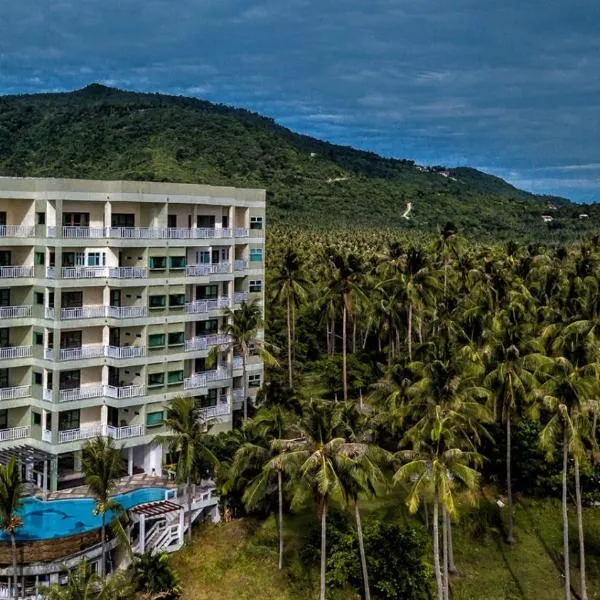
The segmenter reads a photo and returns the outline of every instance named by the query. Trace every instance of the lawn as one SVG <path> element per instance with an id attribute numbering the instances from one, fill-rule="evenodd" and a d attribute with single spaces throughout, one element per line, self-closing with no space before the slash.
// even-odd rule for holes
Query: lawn
<path id="1" fill-rule="evenodd" d="M 460 525 L 454 527 L 455 556 L 460 573 L 452 581 L 453 600 L 558 600 L 564 597 L 561 569 L 562 530 L 559 502 L 554 500 L 519 500 L 515 516 L 515 545 L 510 547 L 503 543 L 502 523 L 492 499 L 482 499 L 479 508 L 463 509 Z M 276 600 L 306 600 L 317 597 L 318 574 L 315 569 L 303 573 L 296 557 L 309 520 L 315 516 L 308 513 L 286 518 L 287 571 L 280 573 L 277 569 L 277 540 L 276 525 L 273 517 L 261 522 L 250 519 L 236 520 L 226 524 L 201 526 L 196 532 L 193 544 L 173 556 L 173 565 L 181 577 L 185 600 L 253 600 L 261 598 Z M 585 513 L 589 598 L 600 600 L 600 509 L 589 508 Z M 369 514 L 406 523 L 408 518 L 396 495 L 390 495 L 375 502 L 367 503 L 364 509 L 366 519 Z M 576 522 L 573 509 L 571 522 L 572 586 L 578 591 Z M 334 600 L 354 600 L 360 597 L 354 592 L 348 591 L 327 595 Z"/>

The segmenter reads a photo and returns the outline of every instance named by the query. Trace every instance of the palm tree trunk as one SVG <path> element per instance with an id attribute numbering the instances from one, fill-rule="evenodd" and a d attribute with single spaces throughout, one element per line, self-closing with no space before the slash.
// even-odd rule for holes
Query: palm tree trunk
<path id="1" fill-rule="evenodd" d="M 329 322 L 326 322 L 326 340 L 327 356 L 329 357 L 331 354 L 331 342 L 330 333 Z"/>
<path id="2" fill-rule="evenodd" d="M 428 505 L 426 499 L 423 500 L 424 517 L 426 530 L 429 531 L 429 518 Z"/>
<path id="3" fill-rule="evenodd" d="M 287 300 L 287 327 L 288 349 L 288 372 L 289 386 L 291 390 L 293 387 L 292 358 L 292 342 L 291 319 L 291 313 L 290 298 L 288 293 Z"/>
<path id="4" fill-rule="evenodd" d="M 13 591 L 12 595 L 15 600 L 18 598 L 18 584 L 17 561 L 17 555 L 16 540 L 15 535 L 13 530 L 10 533 L 12 555 L 13 579 Z"/>
<path id="5" fill-rule="evenodd" d="M 443 590 L 442 577 L 440 565 L 439 542 L 439 501 L 437 485 L 434 492 L 433 517 L 433 554 L 437 591 L 437 600 L 444 600 L 443 595 Z"/>
<path id="6" fill-rule="evenodd" d="M 452 520 L 448 517 L 448 563 L 449 573 L 454 575 L 458 573 L 454 558 L 453 543 L 453 537 Z"/>
<path id="7" fill-rule="evenodd" d="M 358 499 L 355 503 L 355 513 L 360 556 L 363 575 L 364 589 L 365 595 L 363 600 L 370 600 L 370 589 L 369 585 L 368 574 L 364 544 L 360 513 Z"/>
<path id="8" fill-rule="evenodd" d="M 192 541 L 192 501 L 191 484 L 190 475 L 188 475 L 186 482 L 186 489 L 188 508 L 188 513 L 187 517 L 188 525 L 187 532 L 188 542 L 191 543 Z"/>
<path id="9" fill-rule="evenodd" d="M 342 334 L 343 338 L 342 343 L 343 375 L 343 398 L 346 402 L 348 398 L 347 379 L 347 350 L 346 346 L 347 338 L 347 309 L 346 304 L 344 301 L 343 312 L 343 323 L 342 325 L 343 329 Z"/>
<path id="10" fill-rule="evenodd" d="M 352 353 L 355 354 L 356 352 L 356 338 L 357 326 L 355 317 L 353 315 L 352 319 L 353 323 L 352 345 Z"/>
<path id="11" fill-rule="evenodd" d="M 102 513 L 101 536 L 101 550 L 100 573 L 100 577 L 104 577 L 106 570 L 106 545 L 105 541 L 106 535 L 106 513 L 104 512 Z"/>
<path id="12" fill-rule="evenodd" d="M 246 369 L 246 356 L 245 352 L 242 352 L 242 364 L 243 378 L 242 376 L 244 393 L 243 400 L 243 422 L 246 423 L 248 418 L 248 408 L 247 403 L 248 391 L 248 387 Z"/>
<path id="13" fill-rule="evenodd" d="M 283 533 L 283 508 L 282 485 L 282 473 L 279 469 L 277 473 L 278 477 L 278 498 L 279 508 L 278 506 L 279 514 L 279 560 L 278 567 L 281 571 L 283 563 L 283 552 L 284 548 Z"/>
<path id="14" fill-rule="evenodd" d="M 332 356 L 336 355 L 335 354 L 336 348 L 335 323 L 335 317 L 332 317 L 331 326 L 331 338 L 332 342 L 331 351 Z"/>
<path id="15" fill-rule="evenodd" d="M 412 363 L 412 315 L 413 311 L 412 302 L 409 302 L 408 317 L 408 330 L 407 337 L 408 347 L 409 359 Z"/>
<path id="16" fill-rule="evenodd" d="M 570 585 L 569 545 L 568 534 L 568 523 L 567 500 L 567 480 L 568 458 L 568 431 L 566 425 L 563 425 L 563 456 L 562 479 L 562 506 L 563 528 L 563 541 L 564 563 L 565 600 L 571 600 Z"/>
<path id="17" fill-rule="evenodd" d="M 320 600 L 325 600 L 325 592 L 326 560 L 326 529 L 327 507 L 327 497 L 323 498 L 321 517 L 321 544 L 320 579 Z"/>
<path id="18" fill-rule="evenodd" d="M 508 528 L 506 540 L 508 544 L 514 544 L 513 533 L 513 506 L 512 489 L 511 466 L 511 415 L 509 407 L 506 417 L 506 477 L 507 491 L 508 513 Z"/>
<path id="19" fill-rule="evenodd" d="M 446 507 L 442 506 L 442 517 L 443 521 L 442 528 L 442 544 L 443 566 L 443 592 L 444 600 L 449 600 L 449 583 L 448 560 L 448 515 Z"/>
<path id="20" fill-rule="evenodd" d="M 585 549 L 584 534 L 582 514 L 582 506 L 580 480 L 579 461 L 576 457 L 574 461 L 575 475 L 576 497 L 577 520 L 579 543 L 580 575 L 580 588 L 581 600 L 587 600 L 586 572 L 585 559 Z"/>

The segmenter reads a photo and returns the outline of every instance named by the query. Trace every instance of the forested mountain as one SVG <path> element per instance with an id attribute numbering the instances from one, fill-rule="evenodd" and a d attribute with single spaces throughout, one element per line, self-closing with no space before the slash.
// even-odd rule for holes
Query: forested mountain
<path id="1" fill-rule="evenodd" d="M 0 97 L 0 175 L 41 176 L 172 181 L 265 187 L 268 191 L 269 219 L 296 224 L 329 227 L 333 226 L 396 227 L 432 231 L 449 220 L 474 236 L 499 238 L 518 237 L 571 238 L 592 230 L 600 218 L 600 206 L 582 207 L 559 198 L 537 196 L 517 189 L 502 180 L 470 168 L 421 167 L 412 161 L 384 158 L 375 154 L 325 142 L 289 131 L 272 120 L 251 112 L 189 98 L 127 92 L 93 84 L 81 90 L 68 93 Z M 413 205 L 407 219 L 403 217 L 409 202 Z M 546 214 L 553 217 L 548 224 L 541 217 Z M 590 217 L 578 218 L 583 211 Z"/>

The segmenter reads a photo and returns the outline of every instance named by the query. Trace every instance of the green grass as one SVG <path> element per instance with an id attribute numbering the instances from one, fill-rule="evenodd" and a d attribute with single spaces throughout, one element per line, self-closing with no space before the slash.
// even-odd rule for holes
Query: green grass
<path id="1" fill-rule="evenodd" d="M 564 597 L 562 574 L 562 525 L 559 501 L 553 500 L 521 500 L 515 509 L 515 545 L 510 547 L 503 542 L 502 519 L 492 499 L 482 499 L 479 507 L 463 509 L 460 523 L 454 527 L 455 558 L 460 574 L 452 579 L 453 600 L 558 600 Z M 263 522 L 247 519 L 219 525 L 205 525 L 197 531 L 192 545 L 173 556 L 173 565 L 181 577 L 185 600 L 241 600 L 263 598 L 278 600 L 306 600 L 317 597 L 318 575 L 316 570 L 304 571 L 297 557 L 308 523 L 315 515 L 309 512 L 286 518 L 286 568 L 281 574 L 277 569 L 277 538 L 276 523 L 272 517 Z M 587 550 L 588 594 L 590 599 L 600 599 L 600 509 L 585 510 L 585 525 Z M 394 492 L 376 501 L 364 502 L 365 519 L 371 514 L 403 523 L 417 519 L 407 516 L 398 493 Z M 579 590 L 576 525 L 573 510 L 570 526 L 571 535 L 572 585 L 575 591 Z M 354 591 L 341 591 L 327 596 L 333 600 L 354 600 L 360 597 Z"/>

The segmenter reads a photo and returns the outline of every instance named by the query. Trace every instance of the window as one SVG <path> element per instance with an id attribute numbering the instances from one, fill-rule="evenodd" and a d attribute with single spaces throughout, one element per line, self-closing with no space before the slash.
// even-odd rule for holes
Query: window
<path id="1" fill-rule="evenodd" d="M 0 251 L 0 266 L 11 266 L 11 251 Z"/>
<path id="2" fill-rule="evenodd" d="M 150 256 L 149 259 L 149 269 L 159 270 L 166 269 L 166 263 L 167 265 L 166 257 L 162 256 Z"/>
<path id="3" fill-rule="evenodd" d="M 148 346 L 151 348 L 159 348 L 165 346 L 165 333 L 158 333 L 156 334 L 150 334 L 148 337 Z"/>
<path id="4" fill-rule="evenodd" d="M 176 228 L 177 226 L 177 215 L 175 214 L 168 214 L 167 221 L 167 226 L 170 228 Z"/>
<path id="5" fill-rule="evenodd" d="M 250 280 L 249 283 L 249 292 L 254 293 L 258 293 L 262 292 L 262 281 L 260 280 Z"/>
<path id="6" fill-rule="evenodd" d="M 36 215 L 36 223 L 39 225 L 45 225 L 46 221 L 46 214 L 43 212 L 37 212 Z"/>
<path id="7" fill-rule="evenodd" d="M 35 292 L 34 295 L 35 304 L 38 305 L 44 305 L 44 293 L 42 292 Z"/>
<path id="8" fill-rule="evenodd" d="M 126 214 L 112 213 L 111 218 L 111 227 L 135 227 L 135 214 Z"/>
<path id="9" fill-rule="evenodd" d="M 202 321 L 196 321 L 196 335 L 199 336 L 213 334 L 218 332 L 218 319 L 210 319 Z"/>
<path id="10" fill-rule="evenodd" d="M 36 412 L 32 412 L 32 422 L 34 426 L 41 426 L 41 421 L 42 421 L 41 417 L 41 413 Z"/>
<path id="11" fill-rule="evenodd" d="M 154 308 L 162 308 L 166 307 L 166 296 L 164 295 L 151 295 L 149 298 L 149 306 L 151 309 Z"/>
<path id="12" fill-rule="evenodd" d="M 170 386 L 171 385 L 179 384 L 183 382 L 183 370 L 179 370 L 175 371 L 169 371 L 168 373 L 167 382 Z"/>
<path id="13" fill-rule="evenodd" d="M 199 286 L 197 289 L 196 300 L 212 299 L 216 299 L 218 296 L 218 285 L 206 285 L 204 286 Z"/>
<path id="14" fill-rule="evenodd" d="M 173 294 L 169 295 L 169 306 L 172 307 L 181 307 L 185 306 L 186 298 L 185 294 L 181 293 L 179 294 Z"/>
<path id="15" fill-rule="evenodd" d="M 168 334 L 168 345 L 171 346 L 176 346 L 183 345 L 184 343 L 184 332 L 172 332 Z"/>
<path id="16" fill-rule="evenodd" d="M 80 227 L 89 227 L 89 223 L 90 221 L 89 217 L 89 213 L 63 213 L 63 226 Z"/>
<path id="17" fill-rule="evenodd" d="M 42 385 L 42 380 L 43 382 L 42 375 L 42 374 L 43 373 L 34 371 L 33 374 L 33 384 L 36 385 Z"/>
<path id="18" fill-rule="evenodd" d="M 10 306 L 10 289 L 0 289 L 0 306 L 5 307 Z"/>
<path id="19" fill-rule="evenodd" d="M 204 228 L 215 229 L 215 215 L 197 215 L 197 228 Z"/>
<path id="20" fill-rule="evenodd" d="M 76 410 L 63 411 L 59 413 L 59 423 L 58 427 L 60 431 L 68 430 L 73 429 L 78 429 L 80 426 L 80 412 L 77 408 Z"/>
<path id="21" fill-rule="evenodd" d="M 197 263 L 200 264 L 210 264 L 211 260 L 211 255 L 209 251 L 203 251 L 205 250 L 197 252 L 196 257 L 197 255 Z"/>
<path id="22" fill-rule="evenodd" d="M 4 388 L 9 387 L 9 376 L 8 371 L 10 371 L 6 368 L 2 368 L 1 370 L 0 368 L 0 388 Z"/>
<path id="23" fill-rule="evenodd" d="M 82 334 L 81 330 L 76 330 L 72 331 L 61 331 L 60 344 L 61 349 L 81 348 L 82 344 Z"/>
<path id="24" fill-rule="evenodd" d="M 37 265 L 44 265 L 45 263 L 45 253 L 43 252 L 35 252 L 34 257 L 34 264 Z"/>
<path id="25" fill-rule="evenodd" d="M 36 345 L 43 345 L 44 341 L 44 336 L 42 332 L 34 332 L 33 337 L 35 346 Z"/>
<path id="26" fill-rule="evenodd" d="M 254 216 L 250 217 L 250 229 L 258 230 L 262 230 L 263 228 L 263 217 L 259 216 Z"/>
<path id="27" fill-rule="evenodd" d="M 10 346 L 9 333 L 9 328 L 0 328 L 0 347 L 5 348 Z"/>
<path id="28" fill-rule="evenodd" d="M 89 252 L 87 259 L 87 265 L 92 267 L 97 266 L 105 266 L 106 263 L 105 258 L 105 252 Z"/>
<path id="29" fill-rule="evenodd" d="M 62 308 L 74 308 L 83 306 L 83 292 L 77 291 L 73 292 L 63 292 L 61 295 L 61 304 Z"/>
<path id="30" fill-rule="evenodd" d="M 146 427 L 156 427 L 162 425 L 163 421 L 163 411 L 158 411 L 156 412 L 147 413 L 146 418 Z"/>
<path id="31" fill-rule="evenodd" d="M 263 260 L 263 249 L 261 248 L 254 248 L 250 249 L 250 261 L 253 262 L 262 262 Z"/>
<path id="32" fill-rule="evenodd" d="M 7 429 L 8 427 L 8 411 L 7 409 L 3 409 L 1 410 L 0 411 L 0 429 Z"/>
<path id="33" fill-rule="evenodd" d="M 5 226 L 7 223 L 7 213 L 4 211 L 0 211 L 0 226 Z"/>
<path id="34" fill-rule="evenodd" d="M 80 370 L 71 370 L 69 371 L 64 371 L 60 372 L 59 387 L 60 390 L 71 389 L 75 389 L 80 387 Z"/>
<path id="35" fill-rule="evenodd" d="M 156 386 L 160 386 L 164 385 L 164 373 L 160 372 L 161 373 L 152 373 L 148 374 L 148 386 L 151 387 Z"/>
<path id="36" fill-rule="evenodd" d="M 169 257 L 169 268 L 173 270 L 185 268 L 186 264 L 186 257 L 184 256 L 173 256 Z"/>
<path id="37" fill-rule="evenodd" d="M 248 380 L 248 384 L 250 388 L 259 388 L 261 384 L 261 375 L 259 374 L 252 374 L 254 375 L 249 375 Z"/>

